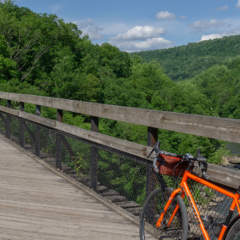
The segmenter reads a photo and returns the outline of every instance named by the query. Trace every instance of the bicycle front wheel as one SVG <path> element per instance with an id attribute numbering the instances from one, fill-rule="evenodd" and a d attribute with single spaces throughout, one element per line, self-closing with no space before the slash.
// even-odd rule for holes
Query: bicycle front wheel
<path id="1" fill-rule="evenodd" d="M 227 233 L 226 238 L 225 236 L 225 240 L 240 240 L 240 218 L 238 218 L 233 225 L 232 225 Z"/>
<path id="2" fill-rule="evenodd" d="M 139 228 L 140 240 L 151 239 L 151 234 L 158 239 L 171 239 L 186 240 L 188 233 L 188 220 L 186 208 L 182 198 L 178 195 L 174 198 L 166 214 L 165 215 L 160 227 L 156 227 L 156 224 L 166 204 L 171 193 L 170 189 L 167 189 L 163 192 L 161 188 L 158 188 L 151 192 L 147 198 L 144 204 L 143 209 L 140 215 L 140 230 Z M 179 208 L 175 216 L 172 220 L 169 226 L 169 221 L 178 203 Z"/>

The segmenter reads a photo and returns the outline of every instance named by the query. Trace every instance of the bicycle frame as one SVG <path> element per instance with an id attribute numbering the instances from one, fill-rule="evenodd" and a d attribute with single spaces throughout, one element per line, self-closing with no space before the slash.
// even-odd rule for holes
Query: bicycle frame
<path id="1" fill-rule="evenodd" d="M 156 223 L 156 227 L 160 227 L 165 214 L 166 214 L 170 205 L 174 198 L 177 194 L 181 193 L 181 195 L 184 199 L 185 195 L 186 195 L 194 211 L 196 217 L 199 223 L 200 228 L 202 232 L 203 236 L 205 240 L 210 240 L 210 238 L 201 218 L 199 211 L 193 196 L 188 186 L 187 181 L 188 179 L 192 179 L 194 181 L 206 186 L 219 192 L 231 198 L 232 198 L 232 203 L 230 207 L 228 215 L 225 222 L 222 227 L 218 237 L 218 240 L 223 240 L 227 229 L 229 225 L 235 209 L 236 207 L 240 217 L 240 194 L 238 193 L 233 193 L 210 182 L 199 177 L 198 177 L 187 170 L 185 170 L 185 171 L 180 184 L 180 188 L 175 189 L 171 194 L 166 204 L 164 209 Z M 176 214 L 179 208 L 178 204 L 174 210 L 166 226 L 170 226 L 172 221 Z"/>

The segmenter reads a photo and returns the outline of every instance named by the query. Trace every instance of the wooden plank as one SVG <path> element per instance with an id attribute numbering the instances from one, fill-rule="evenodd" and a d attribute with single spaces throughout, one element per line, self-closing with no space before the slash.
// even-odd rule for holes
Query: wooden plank
<path id="1" fill-rule="evenodd" d="M 135 202 L 131 201 L 128 201 L 124 202 L 117 202 L 116 204 L 122 207 L 123 208 L 131 208 L 140 207 L 140 205 Z"/>
<path id="2" fill-rule="evenodd" d="M 119 106 L 103 104 L 62 99 L 31 95 L 0 92 L 0 98 L 21 102 L 30 103 L 63 110 L 104 118 L 136 124 L 155 128 L 159 128 L 174 131 L 217 139 L 232 142 L 240 143 L 240 120 L 213 117 L 200 115 L 176 113 L 172 112 L 157 111 L 148 109 L 143 109 Z"/>
<path id="3" fill-rule="evenodd" d="M 56 121 L 51 120 L 46 118 L 40 117 L 40 116 L 29 113 L 23 111 L 12 109 L 2 106 L 0 106 L 0 111 L 16 116 L 22 118 L 26 120 L 32 121 L 39 124 L 52 128 L 54 128 L 56 125 Z"/>
<path id="4" fill-rule="evenodd" d="M 105 192 L 101 193 L 102 196 L 111 196 L 120 194 L 116 191 L 112 189 L 110 189 Z"/>
<path id="5" fill-rule="evenodd" d="M 33 114 L 27 113 L 17 110 L 11 109 L 1 106 L 0 107 L 0 111 L 6 112 L 23 118 L 54 129 L 73 135 L 93 143 L 101 145 L 114 150 L 128 154 L 131 156 L 139 158 L 148 162 L 153 160 L 145 158 L 151 150 L 151 147 L 146 146 L 125 140 L 120 139 L 102 134 L 101 133 L 87 130 L 60 122 L 53 120 L 47 119 Z M 228 187 L 231 187 L 235 189 L 238 189 L 240 185 L 240 177 L 239 170 L 231 169 L 225 167 L 217 166 L 209 164 L 207 172 L 210 180 L 217 183 L 220 183 Z"/>
<path id="6" fill-rule="evenodd" d="M 217 165 L 212 164 L 208 164 L 207 175 L 209 176 L 209 180 L 222 185 L 225 186 L 235 189 L 240 189 L 240 170 L 238 169 L 233 169 Z"/>
<path id="7" fill-rule="evenodd" d="M 107 196 L 105 197 L 115 203 L 118 202 L 120 202 L 127 201 L 126 197 L 119 195 L 116 195 L 112 196 Z"/>
<path id="8" fill-rule="evenodd" d="M 98 144 L 120 151 L 142 158 L 145 158 L 147 155 L 147 151 L 150 151 L 147 146 L 145 146 L 124 140 L 109 136 L 96 132 L 87 130 L 74 126 L 53 120 L 48 119 L 43 117 L 28 113 L 17 110 L 11 109 L 5 108 L 7 107 L 0 106 L 0 111 L 8 113 L 22 118 L 26 120 L 32 121 L 41 125 L 61 131 L 83 139 Z"/>
<path id="9" fill-rule="evenodd" d="M 5 138 L 0 137 L 0 152 L 9 152 L 9 155 L 0 155 L 0 165 L 4 164 L 4 169 L 0 168 L 0 223 L 1 239 L 22 240 L 28 240 L 32 239 L 37 240 L 63 240 L 86 239 L 99 240 L 114 239 L 118 240 L 125 239 L 139 239 L 138 226 L 134 224 L 128 219 L 119 214 L 109 207 L 110 203 L 103 204 L 100 200 L 99 196 L 94 197 L 94 193 L 89 189 L 85 191 L 84 188 L 78 188 L 62 177 L 62 173 L 45 168 L 45 164 L 40 164 L 41 159 L 36 160 L 30 159 L 31 154 L 27 155 L 23 152 L 8 143 Z M 23 167 L 28 174 L 24 175 L 21 171 Z M 38 173 L 34 174 L 35 168 L 37 164 Z M 114 207 L 118 210 L 118 206 Z"/>
<path id="10" fill-rule="evenodd" d="M 156 187 L 157 181 L 155 174 L 152 169 L 152 166 L 147 166 L 146 169 L 146 196 L 148 196 Z M 159 129 L 155 128 L 148 127 L 148 146 L 153 147 L 156 143 L 158 139 L 158 130 Z"/>

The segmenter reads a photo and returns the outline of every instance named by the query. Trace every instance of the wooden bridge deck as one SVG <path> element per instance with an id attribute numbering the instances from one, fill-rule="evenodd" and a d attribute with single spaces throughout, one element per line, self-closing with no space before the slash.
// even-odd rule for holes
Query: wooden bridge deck
<path id="1" fill-rule="evenodd" d="M 134 224 L 129 220 L 120 215 L 82 190 L 73 185 L 60 176 L 58 176 L 15 146 L 5 140 L 5 138 L 0 136 L 0 239 L 9 240 L 57 240 L 96 239 L 100 240 L 115 239 L 122 239 L 126 240 L 131 239 L 139 239 L 138 234 L 138 226 Z"/>

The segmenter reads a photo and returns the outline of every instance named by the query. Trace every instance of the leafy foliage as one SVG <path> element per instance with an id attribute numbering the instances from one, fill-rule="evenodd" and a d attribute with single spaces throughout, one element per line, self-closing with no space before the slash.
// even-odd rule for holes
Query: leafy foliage
<path id="1" fill-rule="evenodd" d="M 9 1 L 0 2 L 0 91 L 26 93 L 118 105 L 178 112 L 240 118 L 240 57 L 232 58 L 238 54 L 240 36 L 229 37 L 223 39 L 204 42 L 171 49 L 139 53 L 134 55 L 130 55 L 107 43 L 101 45 L 94 45 L 73 23 L 66 23 L 55 15 L 37 14 L 26 8 L 21 8 Z M 99 162 L 99 169 L 104 172 L 103 181 L 108 182 L 117 187 L 119 191 L 123 191 L 134 194 L 135 199 L 142 201 L 144 194 L 144 178 L 137 173 L 143 170 L 127 162 L 122 162 L 118 157 L 101 151 L 103 160 Z M 184 153 L 188 152 L 195 153 L 198 148 L 212 161 L 216 163 L 225 152 L 224 145 L 219 141 L 161 130 L 159 136 L 162 149 L 172 152 Z M 103 133 L 143 144 L 147 142 L 147 131 L 146 127 L 103 119 L 100 119 L 100 131 Z M 77 116 L 71 113 L 64 113 L 64 121 L 74 125 L 89 129 L 89 116 Z M 88 166 L 84 161 L 84 157 L 79 153 L 75 166 L 78 170 L 87 172 Z M 49 109 L 44 109 L 43 115 L 54 119 L 55 112 Z M 33 111 L 32 107 L 28 106 L 29 111 Z M 173 80 L 186 79 L 183 81 L 173 81 Z M 73 146 L 78 149 L 77 143 Z"/>
<path id="2" fill-rule="evenodd" d="M 190 78 L 198 74 L 212 66 L 216 64 L 221 64 L 225 62 L 228 58 L 237 57 L 240 53 L 240 36 L 233 36 L 225 37 L 221 39 L 217 39 L 199 42 L 200 43 L 191 43 L 185 46 L 176 47 L 168 49 L 158 50 L 139 52 L 134 54 L 142 57 L 145 61 L 149 62 L 154 60 L 159 62 L 162 66 L 164 70 L 169 77 L 174 80 L 181 80 L 185 79 Z"/>

